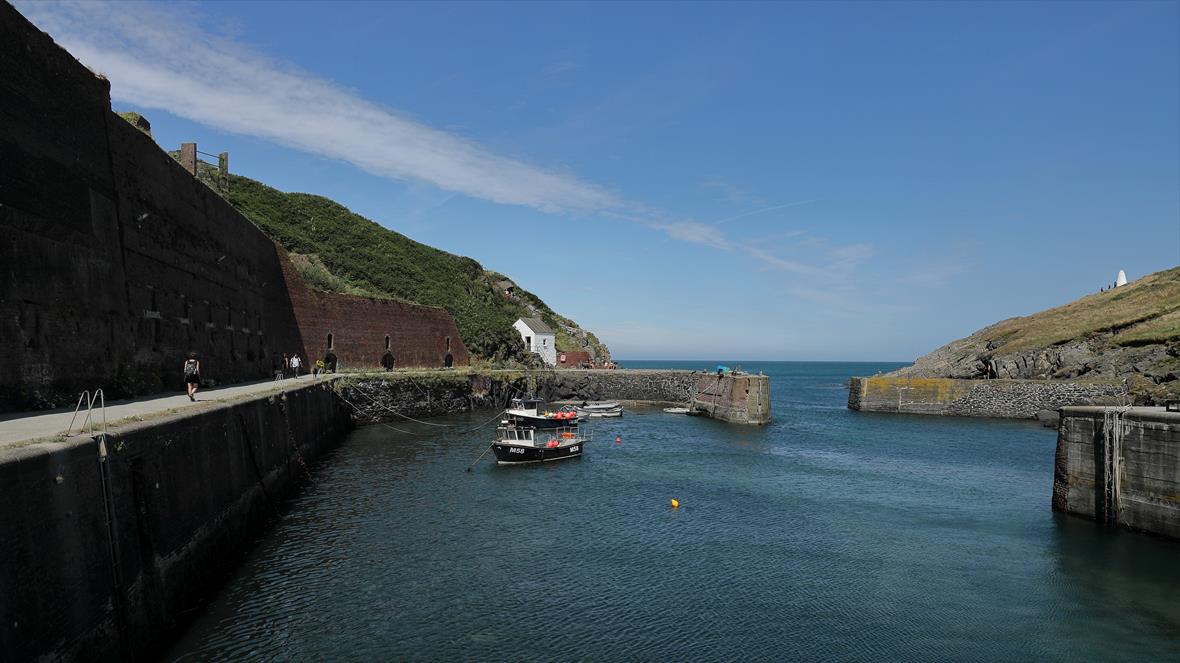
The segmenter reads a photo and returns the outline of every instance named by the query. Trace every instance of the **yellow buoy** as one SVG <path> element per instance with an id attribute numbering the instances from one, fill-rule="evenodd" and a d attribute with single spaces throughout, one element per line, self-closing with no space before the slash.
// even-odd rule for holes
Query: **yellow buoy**
<path id="1" fill-rule="evenodd" d="M 680 504 L 678 500 L 676 499 L 671 499 L 671 504 L 672 508 L 679 508 Z"/>

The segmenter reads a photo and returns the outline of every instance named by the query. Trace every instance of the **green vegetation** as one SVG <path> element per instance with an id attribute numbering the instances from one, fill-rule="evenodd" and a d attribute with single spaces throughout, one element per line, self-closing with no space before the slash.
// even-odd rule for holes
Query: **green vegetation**
<path id="1" fill-rule="evenodd" d="M 133 126 L 150 137 L 151 135 L 150 122 L 140 114 L 135 112 L 119 112 L 118 115 Z"/>
<path id="2" fill-rule="evenodd" d="M 317 255 L 303 255 L 296 253 L 289 253 L 289 257 L 298 272 L 308 286 L 316 290 L 374 298 L 383 298 L 381 295 L 362 289 L 336 276 L 329 271 Z"/>
<path id="3" fill-rule="evenodd" d="M 996 355 L 1005 355 L 1033 348 L 1046 347 L 1096 335 L 1113 333 L 1112 342 L 1118 345 L 1136 345 L 1166 342 L 1180 338 L 1180 267 L 1150 275 L 1116 289 L 1083 297 L 1069 304 L 1024 317 L 1010 319 L 997 324 L 986 335 L 998 345 L 994 350 Z"/>
<path id="4" fill-rule="evenodd" d="M 583 349 L 583 343 L 562 328 L 578 326 L 553 311 L 536 296 L 518 287 L 513 298 L 506 297 L 498 285 L 506 277 L 486 270 L 473 259 L 444 252 L 387 229 L 325 197 L 301 193 L 285 193 L 251 179 L 230 174 L 227 191 L 218 192 L 291 254 L 295 265 L 311 287 L 321 290 L 381 298 L 389 298 L 445 308 L 450 312 L 471 355 L 501 361 L 522 355 L 525 347 L 512 325 L 518 317 L 540 317 L 557 331 L 556 345 L 559 351 Z M 203 163 L 198 173 L 209 186 L 218 191 L 216 169 Z M 587 340 L 605 354 L 597 339 L 588 333 Z"/>

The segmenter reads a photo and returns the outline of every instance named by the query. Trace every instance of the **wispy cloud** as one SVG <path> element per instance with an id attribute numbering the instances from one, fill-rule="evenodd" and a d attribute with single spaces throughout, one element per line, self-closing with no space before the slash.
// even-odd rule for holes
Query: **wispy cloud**
<path id="1" fill-rule="evenodd" d="M 621 206 L 621 200 L 602 188 L 570 175 L 497 154 L 470 140 L 431 127 L 368 100 L 332 82 L 265 57 L 226 38 L 202 31 L 166 8 L 137 4 L 133 11 L 96 2 L 20 3 L 20 9 L 85 64 L 109 77 L 115 99 L 144 107 L 162 109 L 181 117 L 228 132 L 264 138 L 289 147 L 348 162 L 372 174 L 401 181 L 423 181 L 449 191 L 499 203 L 521 205 L 547 212 L 588 212 Z"/>
<path id="2" fill-rule="evenodd" d="M 712 176 L 701 181 L 700 186 L 716 195 L 716 200 L 738 205 L 744 205 L 765 206 L 767 202 L 765 198 L 757 195 L 721 176 Z"/>
<path id="3" fill-rule="evenodd" d="M 294 149 L 345 162 L 381 177 L 502 204 L 525 206 L 548 213 L 589 214 L 629 220 L 678 240 L 748 257 L 765 266 L 819 282 L 847 272 L 873 253 L 868 245 L 852 245 L 809 254 L 807 261 L 786 258 L 766 246 L 733 240 L 719 226 L 737 219 L 810 203 L 804 200 L 750 210 L 709 224 L 672 214 L 620 196 L 571 174 L 498 154 L 468 138 L 433 127 L 369 100 L 327 79 L 265 56 L 228 36 L 200 29 L 204 17 L 189 6 L 137 4 L 133 10 L 103 2 L 21 2 L 20 10 L 80 60 L 109 78 L 114 99 L 140 107 L 158 109 L 226 132 L 262 138 Z M 701 183 L 731 202 L 765 205 L 763 199 L 720 177 Z M 563 75 L 577 67 L 576 59 L 562 56 L 549 65 L 545 75 Z"/>
<path id="4" fill-rule="evenodd" d="M 749 211 L 721 219 L 713 223 L 714 226 L 719 226 L 728 222 L 742 218 L 776 210 L 794 207 L 804 205 L 813 202 L 812 200 L 805 200 L 777 205 Z"/>

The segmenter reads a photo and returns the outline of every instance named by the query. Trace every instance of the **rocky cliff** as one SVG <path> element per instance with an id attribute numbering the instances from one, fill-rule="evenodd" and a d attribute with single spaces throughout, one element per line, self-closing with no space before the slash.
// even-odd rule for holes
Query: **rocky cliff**
<path id="1" fill-rule="evenodd" d="M 967 337 L 952 342 L 918 359 L 913 365 L 889 374 L 899 377 L 1062 379 L 1078 378 L 1125 379 L 1142 403 L 1180 395 L 1180 267 L 1153 274 L 1116 289 L 1086 296 L 1068 304 L 1028 316 L 1008 319 L 980 330 Z"/>

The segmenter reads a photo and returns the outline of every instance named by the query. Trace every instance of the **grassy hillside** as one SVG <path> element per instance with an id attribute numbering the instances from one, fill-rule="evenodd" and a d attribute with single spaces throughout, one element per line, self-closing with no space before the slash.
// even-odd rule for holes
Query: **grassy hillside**
<path id="1" fill-rule="evenodd" d="M 892 372 L 900 377 L 1007 378 L 1036 379 L 1113 379 L 1125 381 L 1140 405 L 1180 397 L 1180 267 L 1148 275 L 1119 288 L 1086 296 L 1064 305 L 1030 315 L 1005 320 L 952 342 L 918 359 L 913 365 Z"/>
<path id="2" fill-rule="evenodd" d="M 585 344 L 592 346 L 596 356 L 609 358 L 609 353 L 596 338 L 545 305 L 539 298 L 517 287 L 514 299 L 506 298 L 497 284 L 506 277 L 486 270 L 475 260 L 438 250 L 383 227 L 322 196 L 283 192 L 243 176 L 230 175 L 228 190 L 221 192 L 233 205 L 291 253 L 297 268 L 314 289 L 382 298 L 390 298 L 446 308 L 452 314 L 468 350 L 475 356 L 490 358 L 511 358 L 523 353 L 523 343 L 511 326 L 518 317 L 539 316 L 557 331 L 556 345 L 559 351 L 584 349 Z M 216 190 L 215 170 L 203 164 L 201 177 Z"/>
<path id="3" fill-rule="evenodd" d="M 1135 345 L 1166 342 L 1180 338 L 1180 267 L 1146 276 L 1123 287 L 1086 296 L 1068 304 L 1028 316 L 1003 321 L 989 328 L 988 338 L 995 344 L 995 354 L 1006 354 L 1034 348 L 1046 347 L 1101 334 L 1110 334 L 1110 342 L 1116 345 Z"/>

